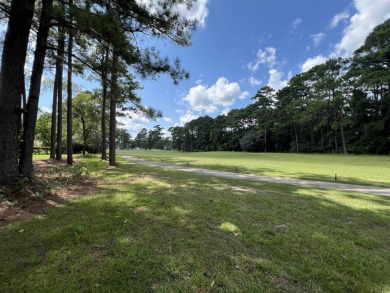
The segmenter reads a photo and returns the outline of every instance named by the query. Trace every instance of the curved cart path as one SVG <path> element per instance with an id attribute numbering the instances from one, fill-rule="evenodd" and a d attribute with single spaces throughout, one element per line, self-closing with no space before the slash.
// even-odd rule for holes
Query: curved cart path
<path id="1" fill-rule="evenodd" d="M 129 156 L 122 156 L 123 158 L 137 163 L 156 167 L 160 167 L 189 172 L 193 172 L 208 175 L 228 178 L 249 180 L 269 182 L 274 183 L 279 183 L 324 189 L 333 189 L 343 191 L 348 191 L 378 195 L 390 197 L 390 188 L 379 187 L 358 185 L 339 183 L 317 181 L 297 179 L 263 176 L 248 174 L 244 174 L 198 168 L 183 166 L 171 165 L 163 163 L 150 161 Z"/>

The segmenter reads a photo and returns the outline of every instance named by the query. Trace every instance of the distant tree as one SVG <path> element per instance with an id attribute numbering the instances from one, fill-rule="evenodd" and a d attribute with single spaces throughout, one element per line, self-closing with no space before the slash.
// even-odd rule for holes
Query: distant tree
<path id="1" fill-rule="evenodd" d="M 171 127 L 167 130 L 171 133 L 172 141 L 172 149 L 180 151 L 184 150 L 183 149 L 184 135 L 184 131 L 183 127 L 177 126 L 173 127 Z"/>
<path id="2" fill-rule="evenodd" d="M 123 150 L 126 149 L 130 149 L 131 147 L 131 136 L 127 131 L 126 129 L 122 128 L 118 128 L 116 132 L 116 136 L 117 146 L 118 148 Z"/>
<path id="3" fill-rule="evenodd" d="M 135 139 L 135 143 L 136 147 L 141 148 L 146 150 L 148 147 L 148 142 L 147 138 L 148 136 L 148 132 L 146 128 L 142 128 L 140 132 L 136 135 Z"/>
<path id="4" fill-rule="evenodd" d="M 253 151 L 254 147 L 258 144 L 259 140 L 259 138 L 255 131 L 253 130 L 251 130 L 251 131 L 244 135 L 240 140 L 240 144 L 243 150 L 246 151 Z"/>
<path id="5" fill-rule="evenodd" d="M 92 94 L 88 92 L 83 93 L 79 94 L 73 99 L 74 132 L 76 140 L 80 140 L 82 144 L 82 152 L 85 156 L 88 144 L 88 143 L 94 136 L 97 132 L 97 137 L 99 137 L 100 131 L 99 132 L 100 120 L 100 109 L 99 104 Z M 100 147 L 93 144 L 93 149 L 97 149 Z"/>
<path id="6" fill-rule="evenodd" d="M 255 100 L 255 105 L 257 108 L 255 112 L 257 119 L 258 127 L 259 127 L 264 138 L 264 152 L 267 152 L 267 134 L 272 124 L 272 111 L 273 111 L 272 107 L 274 102 L 275 96 L 275 90 L 269 86 L 265 86 L 260 89 L 252 99 Z"/>
<path id="7" fill-rule="evenodd" d="M 40 111 L 39 114 L 36 125 L 35 134 L 35 138 L 41 141 L 44 146 L 50 146 L 51 140 L 51 113 L 45 112 Z"/>
<path id="8" fill-rule="evenodd" d="M 148 148 L 153 149 L 161 149 L 161 142 L 163 134 L 162 132 L 163 128 L 159 125 L 155 125 L 153 129 L 148 132 L 147 138 Z"/>

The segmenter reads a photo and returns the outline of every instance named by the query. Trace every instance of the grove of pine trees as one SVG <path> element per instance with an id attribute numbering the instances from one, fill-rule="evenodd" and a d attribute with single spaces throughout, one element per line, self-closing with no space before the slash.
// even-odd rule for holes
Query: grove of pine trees
<path id="1" fill-rule="evenodd" d="M 196 21 L 183 18 L 178 12 L 177 5 L 186 5 L 189 10 L 194 1 L 166 0 L 143 3 L 138 1 L 114 0 L 6 0 L 0 4 L 0 18 L 9 20 L 2 48 L 0 79 L 0 183 L 10 183 L 22 177 L 31 179 L 33 170 L 32 159 L 37 122 L 39 98 L 44 71 L 50 71 L 54 75 L 53 96 L 50 138 L 51 148 L 50 158 L 61 160 L 64 148 L 66 152 L 68 165 L 73 163 L 73 119 L 81 119 L 83 114 L 78 103 L 73 103 L 72 74 L 90 75 L 101 83 L 101 143 L 102 159 L 106 159 L 106 141 L 109 141 L 109 165 L 115 165 L 116 123 L 117 109 L 130 104 L 127 110 L 141 112 L 151 117 L 159 116 L 159 111 L 141 106 L 141 100 L 133 91 L 139 87 L 136 79 L 168 74 L 175 83 L 188 76 L 188 72 L 182 69 L 178 59 L 172 60 L 162 55 L 148 42 L 142 42 L 144 37 L 165 39 L 180 46 L 189 46 L 191 34 L 196 25 Z M 29 47 L 34 48 L 31 77 L 27 80 L 25 69 Z M 63 128 L 66 133 L 66 142 L 63 146 Z M 84 139 L 88 129 L 83 129 Z M 62 122 L 66 116 L 65 127 Z"/>

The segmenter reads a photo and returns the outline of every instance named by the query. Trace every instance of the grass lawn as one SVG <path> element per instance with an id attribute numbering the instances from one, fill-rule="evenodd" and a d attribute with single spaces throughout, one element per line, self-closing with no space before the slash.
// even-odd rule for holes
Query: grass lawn
<path id="1" fill-rule="evenodd" d="M 370 195 L 304 188 L 293 186 L 226 179 L 139 165 L 121 159 L 119 168 L 109 169 L 95 158 L 82 162 L 99 179 L 96 194 L 63 203 L 30 220 L 18 221 L 0 229 L 0 292 L 375 292 L 390 291 L 390 198 Z"/>
<path id="2" fill-rule="evenodd" d="M 235 172 L 237 165 L 239 173 L 247 173 L 267 176 L 284 177 L 325 181 L 334 181 L 335 173 L 337 174 L 337 181 L 345 183 L 390 187 L 390 156 L 350 155 L 312 154 L 257 153 L 231 152 L 194 152 L 190 153 L 173 151 L 162 151 L 127 150 L 117 152 L 121 155 L 129 155 L 150 160 L 163 161 L 170 164 L 186 165 L 188 161 L 189 166 L 204 168 Z"/>

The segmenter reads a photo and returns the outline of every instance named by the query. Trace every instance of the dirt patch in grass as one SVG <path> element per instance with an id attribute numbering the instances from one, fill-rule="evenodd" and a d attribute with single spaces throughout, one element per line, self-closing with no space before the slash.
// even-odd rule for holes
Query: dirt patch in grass
<path id="1" fill-rule="evenodd" d="M 79 172 L 80 176 L 73 170 L 76 168 L 67 166 L 65 162 L 45 159 L 34 159 L 34 179 L 30 181 L 23 180 L 1 188 L 0 191 L 0 229 L 16 220 L 29 219 L 36 215 L 40 215 L 45 216 L 47 210 L 54 207 L 58 207 L 69 201 L 84 196 L 98 193 L 99 189 L 96 179 L 90 176 L 86 176 Z"/>

